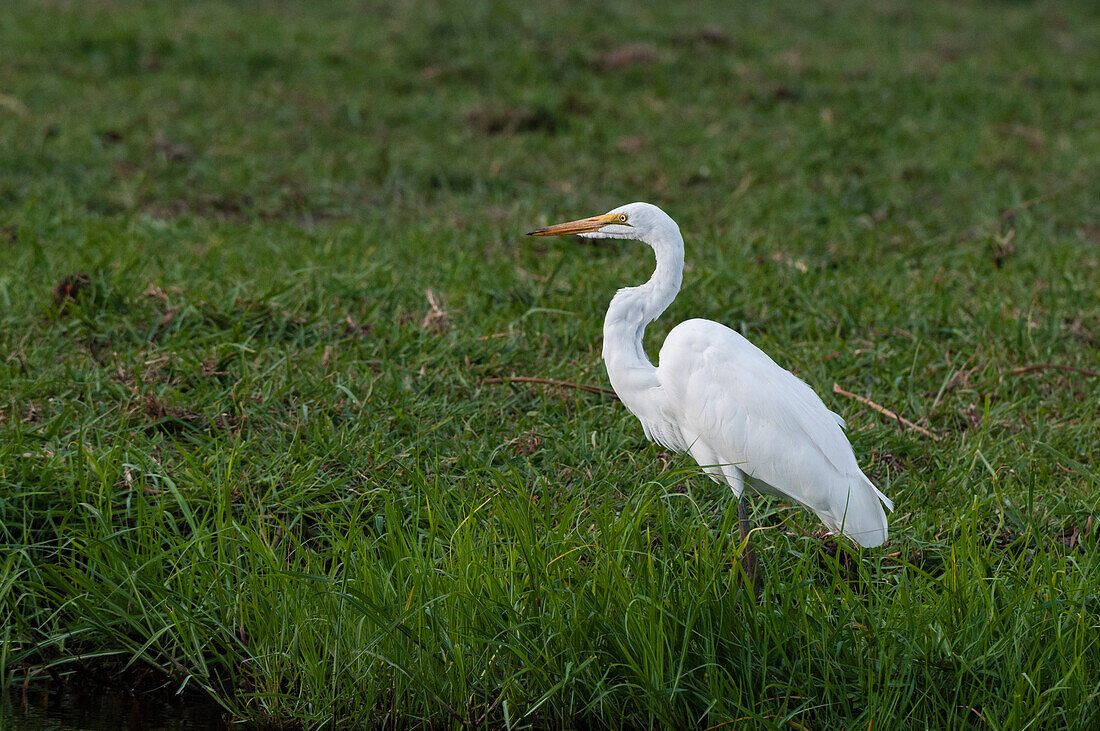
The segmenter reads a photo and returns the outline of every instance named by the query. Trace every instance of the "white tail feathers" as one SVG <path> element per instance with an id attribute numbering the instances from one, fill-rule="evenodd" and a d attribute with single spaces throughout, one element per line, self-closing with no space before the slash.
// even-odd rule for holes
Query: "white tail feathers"
<path id="1" fill-rule="evenodd" d="M 888 498 L 869 481 L 851 487 L 846 504 L 822 511 L 815 511 L 824 524 L 835 533 L 842 534 L 863 547 L 875 547 L 883 544 L 888 539 L 888 524 L 883 505 L 893 511 L 893 502 Z"/>
<path id="2" fill-rule="evenodd" d="M 872 483 L 868 482 L 871 486 L 877 496 L 890 512 L 894 512 L 894 502 L 889 498 L 876 487 Z"/>

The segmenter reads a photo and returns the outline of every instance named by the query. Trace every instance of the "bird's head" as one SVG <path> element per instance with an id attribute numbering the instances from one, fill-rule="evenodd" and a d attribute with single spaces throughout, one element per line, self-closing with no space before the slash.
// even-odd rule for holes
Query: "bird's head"
<path id="1" fill-rule="evenodd" d="M 672 230 L 679 239 L 679 229 L 675 222 L 657 206 L 642 202 L 635 202 L 618 207 L 604 214 L 541 228 L 528 233 L 532 236 L 554 236 L 577 235 L 588 238 L 606 238 L 638 240 L 652 244 L 656 241 L 665 237 L 657 235 Z"/>

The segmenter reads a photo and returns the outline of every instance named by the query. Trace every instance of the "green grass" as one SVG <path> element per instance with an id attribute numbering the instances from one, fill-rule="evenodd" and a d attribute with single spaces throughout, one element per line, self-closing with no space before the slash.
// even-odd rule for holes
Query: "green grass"
<path id="1" fill-rule="evenodd" d="M 168 688 L 206 691 L 236 717 L 270 725 L 562 726 L 872 728 L 1082 728 L 1100 724 L 1100 545 L 1097 538 L 1100 378 L 1072 370 L 1013 371 L 1048 362 L 1096 372 L 1100 314 L 1100 17 L 1094 3 L 700 3 L 643 8 L 624 3 L 133 4 L 18 1 L 0 17 L 0 670 L 4 684 L 43 684 L 154 667 Z M 897 503 L 887 547 L 866 551 L 805 536 L 819 527 L 812 515 L 778 502 L 756 501 L 754 542 L 766 571 L 759 605 L 740 588 L 735 505 L 687 459 L 660 453 L 617 401 L 571 389 L 484 382 L 512 374 L 607 386 L 599 355 L 602 312 L 615 289 L 647 278 L 652 262 L 641 246 L 524 240 L 523 231 L 635 200 L 655 201 L 681 222 L 688 245 L 684 292 L 647 334 L 651 354 L 673 323 L 698 315 L 731 324 L 808 382 L 846 419 L 860 464 Z M 936 442 L 832 391 L 834 382 L 933 430 Z M 80 273 L 75 297 L 57 297 L 54 286 Z"/>

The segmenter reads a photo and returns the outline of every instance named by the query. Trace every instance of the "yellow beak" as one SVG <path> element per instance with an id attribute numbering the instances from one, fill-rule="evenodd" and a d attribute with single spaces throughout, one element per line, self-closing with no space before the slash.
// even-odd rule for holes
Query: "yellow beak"
<path id="1" fill-rule="evenodd" d="M 527 234 L 531 236 L 562 236 L 592 232 L 610 224 L 629 225 L 620 221 L 619 215 L 610 213 L 558 224 L 538 229 Z"/>

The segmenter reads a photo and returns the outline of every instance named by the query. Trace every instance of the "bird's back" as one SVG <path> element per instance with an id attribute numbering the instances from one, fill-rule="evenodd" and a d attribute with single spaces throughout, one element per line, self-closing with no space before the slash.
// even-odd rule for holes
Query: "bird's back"
<path id="1" fill-rule="evenodd" d="M 728 475 L 733 464 L 758 491 L 786 496 L 812 509 L 827 526 L 865 546 L 881 545 L 887 538 L 887 522 L 883 502 L 892 509 L 892 503 L 862 474 L 843 429 L 843 420 L 828 409 L 813 390 L 734 330 L 712 321 L 695 319 L 679 324 L 669 334 L 660 352 L 657 377 L 662 393 L 662 418 L 670 423 L 662 428 L 677 433 L 679 443 L 668 445 L 716 459 Z M 649 424 L 647 432 L 661 427 Z"/>

